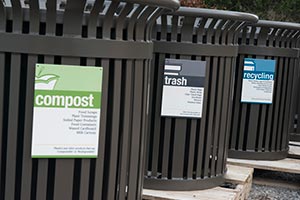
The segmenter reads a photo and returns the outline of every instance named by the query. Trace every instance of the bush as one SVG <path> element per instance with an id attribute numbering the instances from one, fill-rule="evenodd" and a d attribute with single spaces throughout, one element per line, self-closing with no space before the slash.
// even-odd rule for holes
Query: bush
<path id="1" fill-rule="evenodd" d="M 247 12 L 257 14 L 261 19 L 276 20 L 283 21 L 300 22 L 300 15 L 298 14 L 300 10 L 300 0 L 251 0 L 253 1 L 245 0 L 181 0 L 181 4 L 185 6 L 193 7 L 212 8 L 222 9 L 229 10 Z"/>

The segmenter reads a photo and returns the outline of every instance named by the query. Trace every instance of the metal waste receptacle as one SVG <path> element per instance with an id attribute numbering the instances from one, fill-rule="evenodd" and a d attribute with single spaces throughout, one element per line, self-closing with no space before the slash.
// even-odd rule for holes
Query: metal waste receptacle
<path id="1" fill-rule="evenodd" d="M 293 114 L 292 117 L 290 121 L 290 127 L 289 131 L 290 135 L 289 135 L 291 143 L 292 142 L 300 142 L 300 119 L 299 121 L 300 113 L 299 96 L 299 76 L 299 72 L 298 70 L 298 75 L 297 79 L 298 79 L 296 84 L 297 86 L 295 87 L 293 100 L 296 101 L 292 104 L 293 106 L 291 112 L 292 110 Z"/>
<path id="2" fill-rule="evenodd" d="M 89 1 L 83 0 L 61 1 L 52 0 L 44 1 L 35 0 L 31 1 L 6 0 L 0 2 L 0 157 L 1 174 L 0 191 L 0 199 L 4 200 L 19 199 L 45 199 L 62 200 L 81 199 L 110 200 L 141 199 L 143 181 L 144 153 L 148 73 L 153 50 L 153 45 L 150 39 L 150 31 L 157 17 L 166 10 L 176 10 L 180 4 L 177 0 L 119 0 L 107 1 L 101 0 Z M 103 67 L 103 82 L 101 115 L 99 137 L 98 157 L 93 159 L 76 158 L 64 159 L 40 159 L 31 157 L 34 88 L 36 63 L 44 63 L 62 65 L 94 66 Z"/>
<path id="3" fill-rule="evenodd" d="M 293 91 L 295 90 L 298 71 L 298 49 L 295 48 L 297 39 L 299 36 L 300 24 L 284 22 L 266 21 L 262 20 L 255 24 L 244 28 L 239 39 L 240 48 L 239 49 L 239 56 L 237 60 L 237 68 L 235 82 L 235 90 L 234 105 L 232 111 L 233 116 L 232 118 L 230 132 L 231 136 L 230 141 L 229 157 L 234 158 L 262 160 L 274 160 L 286 158 L 288 151 L 288 139 L 290 119 L 293 117 L 292 107 Z M 273 78 L 262 84 L 274 84 L 269 88 L 268 95 L 263 97 L 267 99 L 265 103 L 260 100 L 246 103 L 242 103 L 243 94 L 243 83 L 245 80 L 245 71 L 249 71 L 257 59 L 264 62 L 274 62 Z M 267 74 L 269 72 L 264 72 L 265 64 L 255 64 L 262 66 L 260 71 L 253 68 L 253 71 Z M 253 98 L 262 98 L 254 95 Z M 245 89 L 245 93 L 249 90 Z M 255 79 L 261 81 L 262 79 Z"/>
<path id="4" fill-rule="evenodd" d="M 154 32 L 155 32 L 153 69 L 151 74 L 150 101 L 149 105 L 150 123 L 148 138 L 148 144 L 146 153 L 145 188 L 163 190 L 190 190 L 210 188 L 223 183 L 223 176 L 226 170 L 227 146 L 228 139 L 226 132 L 230 112 L 232 92 L 232 80 L 238 48 L 236 35 L 246 23 L 254 23 L 259 19 L 255 15 L 244 13 L 207 9 L 188 8 L 182 7 L 176 13 L 163 15 L 157 22 Z M 191 63 L 196 71 L 201 68 L 206 68 L 206 72 L 202 73 L 202 78 L 195 77 L 190 79 L 196 84 L 200 81 L 204 89 L 204 96 L 202 117 L 189 117 L 161 116 L 165 74 L 165 64 L 169 61 Z M 177 63 L 178 70 L 175 74 L 180 73 L 181 64 Z M 173 91 L 174 99 L 181 97 Z M 203 64 L 198 65 L 198 60 Z"/>
<path id="5" fill-rule="evenodd" d="M 300 63 L 300 32 L 298 35 L 298 39 L 295 47 L 299 49 L 298 66 L 298 74 L 296 82 L 296 86 L 294 87 L 293 94 L 293 102 L 291 111 L 293 112 L 292 117 L 290 121 L 290 132 L 289 130 L 290 136 L 290 141 L 293 142 L 300 142 L 300 106 L 299 102 L 300 98 L 299 94 L 300 84 L 300 69 L 299 71 Z"/>

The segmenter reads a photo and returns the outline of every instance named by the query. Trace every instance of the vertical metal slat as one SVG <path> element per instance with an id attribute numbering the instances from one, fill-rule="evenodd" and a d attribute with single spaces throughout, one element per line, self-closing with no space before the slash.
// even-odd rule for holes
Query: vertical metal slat
<path id="1" fill-rule="evenodd" d="M 71 199 L 73 195 L 73 186 L 74 178 L 75 159 L 56 159 L 55 177 L 54 190 L 54 199 Z M 64 16 L 64 24 L 63 22 L 64 27 L 63 34 L 66 36 L 74 36 L 72 35 L 81 36 L 81 25 L 83 14 L 84 7 L 86 0 L 75 1 L 68 1 L 66 5 Z M 73 64 L 77 65 L 81 63 L 79 58 L 62 58 L 62 64 Z"/>
<path id="2" fill-rule="evenodd" d="M 17 149 L 18 130 L 19 108 L 20 79 L 21 77 L 21 54 L 12 54 L 11 59 L 10 87 L 9 89 L 10 93 L 9 96 L 8 125 L 7 144 L 7 155 L 6 170 L 5 193 L 5 199 L 14 199 L 15 197 L 16 185 L 19 184 L 15 182 L 16 178 Z M 13 12 L 13 33 L 22 33 L 22 11 L 20 2 L 17 0 L 12 0 Z"/>
<path id="3" fill-rule="evenodd" d="M 37 56 L 29 55 L 28 58 L 27 74 L 26 93 L 25 117 L 24 137 L 23 155 L 22 181 L 21 199 L 30 199 L 31 192 L 32 170 L 31 148 L 32 134 L 32 127 L 33 111 L 32 104 L 34 97 L 34 83 L 35 65 L 38 59 Z M 39 32 L 39 1 L 30 1 L 30 34 L 38 34 Z"/>

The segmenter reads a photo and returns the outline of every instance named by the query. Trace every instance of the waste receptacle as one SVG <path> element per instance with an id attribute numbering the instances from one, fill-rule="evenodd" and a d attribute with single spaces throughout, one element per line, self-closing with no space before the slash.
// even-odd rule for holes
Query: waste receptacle
<path id="1" fill-rule="evenodd" d="M 232 111 L 233 117 L 232 117 L 230 133 L 231 133 L 230 144 L 229 157 L 234 158 L 262 160 L 274 160 L 286 158 L 288 151 L 288 139 L 290 119 L 292 118 L 291 106 L 292 104 L 292 95 L 296 85 L 298 69 L 298 49 L 295 49 L 296 41 L 299 36 L 300 24 L 284 22 L 266 21 L 261 20 L 256 24 L 244 28 L 239 39 L 239 56 L 237 60 L 237 68 L 235 82 L 235 90 L 234 105 Z"/>
<path id="2" fill-rule="evenodd" d="M 294 100 L 296 101 L 292 104 L 293 106 L 292 111 L 294 111 L 294 114 L 291 116 L 295 116 L 290 120 L 290 131 L 289 129 L 290 137 L 290 141 L 293 142 L 300 142 L 300 119 L 299 121 L 300 114 L 299 97 L 299 75 L 298 73 L 297 87 L 294 89 L 297 89 L 293 92 L 295 92 Z"/>
<path id="3" fill-rule="evenodd" d="M 219 185 L 223 180 L 223 176 L 226 170 L 227 146 L 228 139 L 226 132 L 230 112 L 232 92 L 232 79 L 238 47 L 236 35 L 245 24 L 255 22 L 259 19 L 253 14 L 207 9 L 188 8 L 182 7 L 174 14 L 164 15 L 158 20 L 155 28 L 154 54 L 153 67 L 151 75 L 150 105 L 149 114 L 151 119 L 147 142 L 145 178 L 144 188 L 163 190 L 190 190 L 210 188 Z"/>
<path id="4" fill-rule="evenodd" d="M 298 74 L 296 82 L 296 87 L 294 88 L 293 95 L 293 99 L 294 101 L 292 105 L 293 106 L 291 111 L 293 112 L 292 116 L 293 116 L 291 120 L 290 121 L 290 141 L 295 142 L 300 142 L 300 107 L 299 102 L 300 98 L 299 94 L 300 84 L 300 69 L 299 71 L 300 63 L 300 50 L 299 51 L 298 64 Z M 299 49 L 299 47 L 300 48 L 300 32 L 298 35 L 298 39 L 296 47 Z"/>
<path id="5" fill-rule="evenodd" d="M 86 199 L 104 200 L 121 199 L 141 199 L 143 180 L 146 112 L 148 73 L 153 51 L 153 46 L 150 36 L 150 31 L 157 17 L 164 11 L 177 9 L 180 3 L 176 0 L 120 0 L 106 1 L 102 0 L 88 1 L 84 0 L 62 1 L 51 0 L 45 1 L 34 0 L 30 1 L 10 0 L 0 1 L 0 157 L 1 174 L 0 191 L 0 199 L 4 200 L 19 199 L 53 199 L 57 200 Z M 76 158 L 77 153 L 84 154 L 95 148 L 86 148 L 82 149 L 75 147 L 69 148 L 67 144 L 36 144 L 32 142 L 33 120 L 37 106 L 43 101 L 43 105 L 58 107 L 69 104 L 73 100 L 72 106 L 78 107 L 80 101 L 84 102 L 79 106 L 95 105 L 89 101 L 95 99 L 91 95 L 89 100 L 81 93 L 76 97 L 69 91 L 70 96 L 33 96 L 39 80 L 39 87 L 45 90 L 53 89 L 53 79 L 44 79 L 35 77 L 36 63 L 41 64 L 45 63 L 54 68 L 74 68 L 78 66 L 93 66 L 91 67 L 78 67 L 79 69 L 102 67 L 103 71 L 102 90 L 102 96 L 94 103 L 101 106 L 101 118 L 99 123 L 89 117 L 93 118 L 92 112 L 86 111 L 89 115 L 72 115 L 73 119 L 65 118 L 64 122 L 75 122 L 67 128 L 70 132 L 81 126 L 80 130 L 68 137 L 74 138 L 82 134 L 90 135 L 99 134 L 98 158 L 85 158 L 81 155 Z M 47 150 L 47 145 L 54 146 L 56 153 L 74 153 L 73 158 L 50 158 L 36 158 L 32 156 L 31 144 L 43 146 Z M 92 77 L 82 76 L 76 72 L 71 82 L 82 87 L 94 80 Z M 54 117 L 49 115 L 49 123 L 34 124 L 54 128 L 60 125 L 53 123 L 59 118 L 61 113 L 57 113 Z M 98 127 L 100 123 L 100 130 L 93 132 L 92 126 Z M 99 82 L 95 82 L 96 88 L 100 87 Z M 69 107 L 66 112 L 72 111 L 73 107 Z M 66 148 L 56 148 L 56 146 L 65 146 Z M 74 87 L 65 83 L 65 87 Z M 48 77 L 56 77 L 50 73 Z M 78 120 L 78 116 L 85 119 Z M 66 75 L 71 76 L 68 70 Z M 54 139 L 49 135 L 49 140 Z"/>

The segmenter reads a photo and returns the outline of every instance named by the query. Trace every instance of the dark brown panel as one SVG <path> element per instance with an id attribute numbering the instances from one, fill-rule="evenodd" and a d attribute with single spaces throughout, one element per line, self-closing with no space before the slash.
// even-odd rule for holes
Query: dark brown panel
<path id="1" fill-rule="evenodd" d="M 271 160 L 282 159 L 286 157 L 288 149 L 288 134 L 291 121 L 290 119 L 293 112 L 291 108 L 293 104 L 293 88 L 297 78 L 294 74 L 294 64 L 292 60 L 299 55 L 299 51 L 295 47 L 296 38 L 300 28 L 299 24 L 286 24 L 284 25 L 280 22 L 264 21 L 260 21 L 256 26 L 249 26 L 243 30 L 242 38 L 240 38 L 240 60 L 246 53 L 245 57 L 276 60 L 276 67 L 274 85 L 273 101 L 272 104 L 257 104 L 259 105 L 250 104 L 246 106 L 237 101 L 237 96 L 234 105 L 234 114 L 233 119 L 238 121 L 233 123 L 231 130 L 231 142 L 229 154 L 230 157 L 249 159 L 258 159 Z M 241 59 L 236 73 L 241 73 L 244 66 Z M 237 88 L 241 88 L 241 79 L 239 78 L 235 82 Z M 238 133 L 236 129 L 238 123 L 240 127 L 247 125 L 247 129 L 240 128 Z M 243 111 L 241 114 L 237 112 L 238 109 Z M 236 95 L 241 96 L 237 92 Z"/>
<path id="2" fill-rule="evenodd" d="M 4 7 L 2 0 L 0 4 L 0 29 L 1 33 L 0 74 L 0 114 L 1 174 L 1 195 L 1 199 L 44 199 L 48 200 L 89 199 L 141 199 L 142 189 L 145 136 L 148 118 L 147 119 L 148 76 L 150 72 L 150 60 L 152 56 L 153 45 L 150 41 L 150 32 L 157 17 L 166 9 L 172 10 L 179 6 L 179 2 L 171 0 L 166 0 L 159 2 L 121 0 L 123 1 L 108 1 L 98 0 L 91 2 L 87 0 L 59 2 L 55 0 L 42 1 L 34 0 L 24 3 L 18 0 L 12 0 L 12 6 Z M 52 64 L 84 65 L 103 67 L 103 86 L 101 120 L 99 138 L 99 150 L 97 159 L 31 159 L 31 152 L 33 103 L 35 66 L 36 62 Z M 21 3 L 26 6 L 21 9 Z M 41 10 L 45 5 L 47 9 Z"/>
<path id="3" fill-rule="evenodd" d="M 151 120 L 148 139 L 147 163 L 145 173 L 145 188 L 169 190 L 184 190 L 206 188 L 216 186 L 222 182 L 222 176 L 226 170 L 225 166 L 227 155 L 228 140 L 230 116 L 232 100 L 233 86 L 232 78 L 234 74 L 235 57 L 237 56 L 236 39 L 237 32 L 244 26 L 244 20 L 237 21 L 229 16 L 225 19 L 217 17 L 218 11 L 209 10 L 209 15 L 207 10 L 186 8 L 182 8 L 174 14 L 165 14 L 157 22 L 154 32 L 154 60 L 151 73 L 150 102 L 150 116 Z M 206 71 L 203 110 L 201 119 L 166 117 L 161 117 L 162 80 L 165 58 L 195 60 L 201 60 L 206 61 Z"/>

